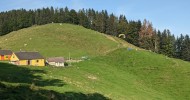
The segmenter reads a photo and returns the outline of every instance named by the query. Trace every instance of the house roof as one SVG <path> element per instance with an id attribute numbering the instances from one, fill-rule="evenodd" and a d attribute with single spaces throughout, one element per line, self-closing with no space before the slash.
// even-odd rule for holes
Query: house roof
<path id="1" fill-rule="evenodd" d="M 62 63 L 66 62 L 65 61 L 63 57 L 51 57 L 53 58 L 48 58 L 47 61 L 50 62 Z"/>
<path id="2" fill-rule="evenodd" d="M 16 52 L 15 54 L 18 58 L 20 60 L 26 60 L 39 59 L 44 59 L 44 57 L 37 52 Z"/>
<path id="3" fill-rule="evenodd" d="M 0 55 L 12 55 L 13 52 L 10 50 L 0 50 Z"/>

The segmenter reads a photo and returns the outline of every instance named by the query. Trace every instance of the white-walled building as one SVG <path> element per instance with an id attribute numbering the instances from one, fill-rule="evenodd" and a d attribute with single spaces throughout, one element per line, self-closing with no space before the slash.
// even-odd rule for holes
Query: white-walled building
<path id="1" fill-rule="evenodd" d="M 53 58 L 48 58 L 47 61 L 48 64 L 54 66 L 60 67 L 64 67 L 64 65 L 65 61 L 63 57 L 51 57 Z"/>

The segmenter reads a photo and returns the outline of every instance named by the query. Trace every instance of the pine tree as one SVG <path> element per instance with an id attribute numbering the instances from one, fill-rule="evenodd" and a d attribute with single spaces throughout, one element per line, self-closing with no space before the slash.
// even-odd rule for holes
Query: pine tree
<path id="1" fill-rule="evenodd" d="M 159 49 L 159 38 L 157 34 L 158 34 L 156 30 L 154 30 L 154 34 L 155 33 L 152 38 L 153 42 L 154 49 L 152 50 L 157 53 L 158 53 Z"/>
<path id="2" fill-rule="evenodd" d="M 182 44 L 181 51 L 182 57 L 181 57 L 183 60 L 190 61 L 190 39 L 188 35 L 187 34 L 184 38 L 184 40 Z"/>
<path id="3" fill-rule="evenodd" d="M 179 38 L 176 39 L 175 46 L 175 57 L 178 58 L 182 59 L 182 45 L 184 40 L 184 36 L 181 34 Z"/>
<path id="4" fill-rule="evenodd" d="M 91 27 L 89 25 L 90 23 L 84 9 L 80 10 L 79 9 L 78 15 L 79 21 L 79 25 L 83 26 L 83 27 L 87 28 Z"/>
<path id="5" fill-rule="evenodd" d="M 139 46 L 139 41 L 138 43 L 139 38 L 139 34 L 141 26 L 141 21 L 136 21 L 138 22 L 134 21 L 129 21 L 126 32 L 126 41 L 137 46 Z"/>
<path id="6" fill-rule="evenodd" d="M 53 7 L 51 5 L 50 10 L 50 16 L 49 14 L 50 18 L 50 22 L 51 24 L 54 20 L 54 16 L 55 12 Z M 63 9 L 63 8 L 62 7 L 62 9 Z"/>
<path id="7" fill-rule="evenodd" d="M 108 14 L 106 10 L 104 12 L 104 10 L 100 13 L 102 14 L 102 18 L 101 31 L 102 33 L 106 33 L 106 29 L 107 25 Z"/>
<path id="8" fill-rule="evenodd" d="M 107 21 L 106 32 L 106 34 L 113 35 L 113 36 L 117 36 L 118 35 L 117 30 L 117 17 L 112 13 L 109 17 Z"/>
<path id="9" fill-rule="evenodd" d="M 124 15 L 120 15 L 119 20 L 119 22 L 117 28 L 117 33 L 120 34 L 127 34 L 128 21 L 127 20 L 125 16 Z"/>
<path id="10" fill-rule="evenodd" d="M 87 16 L 89 21 L 89 25 L 90 29 L 95 30 L 97 28 L 95 26 L 96 14 L 94 9 L 89 9 L 87 12 Z"/>
<path id="11" fill-rule="evenodd" d="M 175 38 L 173 34 L 172 36 L 169 30 L 168 30 L 167 34 L 168 32 L 168 44 L 167 55 L 170 57 L 174 57 L 174 55 L 175 51 L 174 53 L 175 47 L 174 48 L 175 44 Z"/>
<path id="12" fill-rule="evenodd" d="M 161 43 L 162 34 L 160 30 L 157 31 L 158 44 L 157 49 L 158 47 L 158 52 L 156 53 L 160 53 Z"/>
<path id="13" fill-rule="evenodd" d="M 175 39 L 174 35 L 171 35 L 171 32 L 168 30 L 164 30 L 161 37 L 160 42 L 160 48 L 159 53 L 166 55 L 170 57 L 174 57 L 175 51 Z"/>
<path id="14" fill-rule="evenodd" d="M 64 16 L 65 20 L 64 22 L 67 23 L 71 23 L 70 11 L 69 11 L 68 7 L 65 7 L 64 12 L 65 10 L 65 18 Z"/>
<path id="15" fill-rule="evenodd" d="M 72 24 L 78 24 L 79 23 L 79 19 L 75 10 L 73 9 L 72 8 L 69 14 L 70 18 L 71 18 L 70 21 Z"/>
<path id="16" fill-rule="evenodd" d="M 102 27 L 103 17 L 101 12 L 100 14 L 97 10 L 96 13 L 96 18 L 94 22 L 95 22 L 95 30 L 97 30 L 99 32 L 103 32 L 102 28 L 103 26 Z"/>

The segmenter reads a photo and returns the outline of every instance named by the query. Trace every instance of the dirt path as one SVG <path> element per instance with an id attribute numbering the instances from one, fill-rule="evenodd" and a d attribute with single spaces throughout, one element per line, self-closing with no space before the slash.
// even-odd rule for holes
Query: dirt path
<path id="1" fill-rule="evenodd" d="M 119 45 L 117 47 L 106 51 L 105 54 L 107 54 L 116 50 L 120 48 L 126 48 L 127 47 L 132 48 L 136 50 L 144 50 L 142 49 L 137 47 L 131 44 L 126 42 L 126 41 L 118 39 L 120 38 L 117 39 L 112 36 L 107 35 L 103 35 L 110 40 L 111 40 L 117 43 Z"/>

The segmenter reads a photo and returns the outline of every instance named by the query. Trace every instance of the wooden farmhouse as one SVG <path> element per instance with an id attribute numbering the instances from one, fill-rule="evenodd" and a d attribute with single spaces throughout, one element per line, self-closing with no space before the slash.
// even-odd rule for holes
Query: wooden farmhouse
<path id="1" fill-rule="evenodd" d="M 0 50 L 0 61 L 9 61 L 13 52 L 10 50 Z"/>
<path id="2" fill-rule="evenodd" d="M 14 53 L 13 53 L 10 60 L 12 64 L 19 65 L 24 65 L 39 66 L 45 66 L 45 62 L 44 57 L 37 52 L 16 52 Z"/>
<path id="3" fill-rule="evenodd" d="M 51 57 L 53 58 L 48 58 L 47 61 L 48 64 L 54 66 L 60 67 L 64 67 L 64 65 L 65 61 L 63 57 Z"/>

